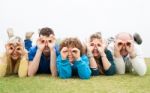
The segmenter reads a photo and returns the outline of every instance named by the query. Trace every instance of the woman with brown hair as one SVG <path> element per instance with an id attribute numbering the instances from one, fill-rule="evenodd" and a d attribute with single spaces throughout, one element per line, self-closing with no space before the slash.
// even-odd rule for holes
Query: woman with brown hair
<path id="1" fill-rule="evenodd" d="M 89 79 L 91 75 L 91 71 L 89 65 L 89 61 L 87 57 L 83 52 L 84 50 L 82 45 L 80 41 L 76 38 L 66 38 L 65 41 L 64 39 L 60 45 L 60 54 L 57 59 L 57 68 L 59 77 L 62 78 L 66 79 L 67 78 L 71 78 L 73 76 L 78 76 L 82 79 Z"/>
<path id="2" fill-rule="evenodd" d="M 114 61 L 112 55 L 110 51 L 106 49 L 106 44 L 105 46 L 104 40 L 103 40 L 100 32 L 99 32 L 92 34 L 90 37 L 89 41 L 87 45 L 87 54 L 89 58 L 90 62 L 90 66 L 92 73 L 93 76 L 96 76 L 102 74 L 107 75 L 111 75 L 115 74 L 116 70 L 115 72 L 115 66 Z"/>

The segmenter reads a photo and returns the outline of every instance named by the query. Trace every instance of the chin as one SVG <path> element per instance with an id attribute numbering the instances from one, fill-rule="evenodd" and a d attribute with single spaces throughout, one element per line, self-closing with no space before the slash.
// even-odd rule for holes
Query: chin
<path id="1" fill-rule="evenodd" d="M 95 57 L 99 57 L 99 54 L 98 53 L 94 53 L 93 56 Z"/>
<path id="2" fill-rule="evenodd" d="M 12 57 L 12 60 L 18 60 L 19 57 Z"/>
<path id="3" fill-rule="evenodd" d="M 75 60 L 71 58 L 69 60 L 71 63 Z"/>
<path id="4" fill-rule="evenodd" d="M 121 54 L 123 56 L 127 56 L 128 54 L 128 52 L 126 51 L 122 51 Z"/>

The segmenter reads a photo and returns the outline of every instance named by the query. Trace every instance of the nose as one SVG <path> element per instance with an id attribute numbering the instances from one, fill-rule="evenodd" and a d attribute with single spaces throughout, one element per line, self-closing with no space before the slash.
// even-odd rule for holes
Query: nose
<path id="1" fill-rule="evenodd" d="M 48 41 L 46 41 L 45 44 L 45 46 L 48 46 Z"/>
<path id="2" fill-rule="evenodd" d="M 124 44 L 122 48 L 125 49 L 126 49 L 125 45 Z"/>
<path id="3" fill-rule="evenodd" d="M 97 47 L 98 46 L 94 45 L 94 49 L 97 49 Z"/>

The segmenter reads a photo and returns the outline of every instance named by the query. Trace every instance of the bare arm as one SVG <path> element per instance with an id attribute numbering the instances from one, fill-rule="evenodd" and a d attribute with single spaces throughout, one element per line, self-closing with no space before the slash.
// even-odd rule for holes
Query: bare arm
<path id="1" fill-rule="evenodd" d="M 50 64 L 50 68 L 52 76 L 55 76 L 53 77 L 57 76 L 57 72 L 56 63 L 56 54 L 54 49 L 51 50 L 51 54 L 50 58 L 51 56 Z"/>
<path id="2" fill-rule="evenodd" d="M 40 60 L 42 53 L 42 51 L 38 49 L 34 58 L 32 62 L 29 62 L 28 72 L 28 76 L 32 76 L 35 75 L 37 71 L 39 66 Z"/>

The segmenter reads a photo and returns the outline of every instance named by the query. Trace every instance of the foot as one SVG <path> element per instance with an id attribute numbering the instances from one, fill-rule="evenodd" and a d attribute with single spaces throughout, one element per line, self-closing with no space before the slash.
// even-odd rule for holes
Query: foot
<path id="1" fill-rule="evenodd" d="M 142 40 L 141 36 L 137 33 L 134 33 L 133 36 L 134 40 L 138 45 L 142 44 Z"/>
<path id="2" fill-rule="evenodd" d="M 14 28 L 8 28 L 7 30 L 7 34 L 9 38 L 13 37 L 14 36 L 13 29 Z"/>
<path id="3" fill-rule="evenodd" d="M 35 32 L 26 32 L 25 38 L 27 39 L 31 39 L 31 38 L 34 33 Z"/>

